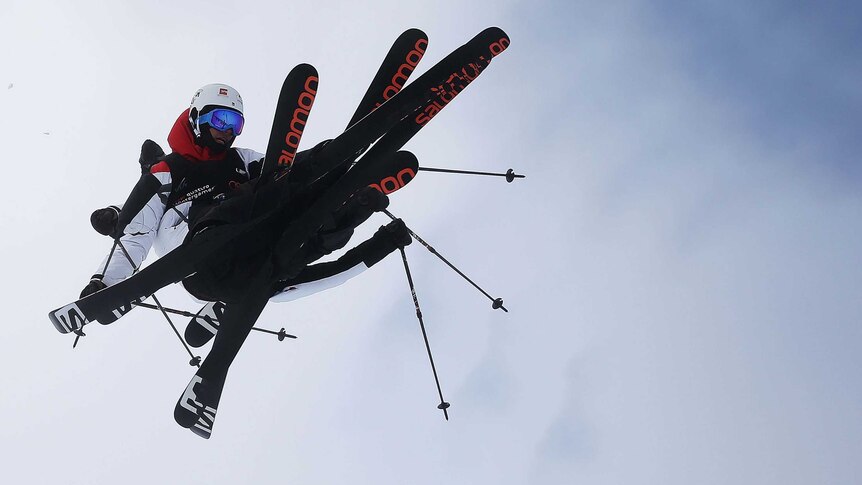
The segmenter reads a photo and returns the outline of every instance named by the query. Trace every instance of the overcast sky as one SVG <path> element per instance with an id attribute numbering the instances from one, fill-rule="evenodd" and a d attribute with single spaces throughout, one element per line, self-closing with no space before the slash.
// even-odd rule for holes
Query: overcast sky
<path id="1" fill-rule="evenodd" d="M 862 170 L 860 166 L 862 103 L 862 9 L 854 2 L 605 1 L 343 2 L 127 2 L 0 0 L 0 132 L 8 181 L 0 197 L 5 238 L 0 239 L 5 346 L 0 355 L 0 437 L 3 483 L 141 483 L 764 484 L 859 483 L 862 448 L 862 274 Z M 173 423 L 172 409 L 194 371 L 171 329 L 157 313 L 141 308 L 109 327 L 93 325 L 77 348 L 50 325 L 46 312 L 73 301 L 111 245 L 88 226 L 92 209 L 122 202 L 138 177 L 137 154 L 145 137 L 165 145 L 169 128 L 199 86 L 217 81 L 237 87 L 245 100 L 247 124 L 236 145 L 264 151 L 278 91 L 285 74 L 300 61 L 315 65 L 321 86 L 303 141 L 305 148 L 341 132 L 393 39 L 410 26 L 424 29 L 431 41 L 421 71 L 491 24 L 505 29 L 513 44 L 485 73 L 407 146 L 425 166 L 526 173 L 518 182 L 425 173 L 392 198 L 391 211 L 495 296 L 503 297 L 510 312 L 504 314 L 416 243 L 407 249 L 451 419 L 444 421 L 401 262 L 395 255 L 341 287 L 294 303 L 270 304 L 258 325 L 299 335 L 289 342 L 253 333 L 231 369 L 211 441 L 202 440 Z M 192 301 L 176 286 L 161 292 L 166 305 L 194 309 Z M 366 236 L 387 219 L 375 216 L 357 236 Z"/>

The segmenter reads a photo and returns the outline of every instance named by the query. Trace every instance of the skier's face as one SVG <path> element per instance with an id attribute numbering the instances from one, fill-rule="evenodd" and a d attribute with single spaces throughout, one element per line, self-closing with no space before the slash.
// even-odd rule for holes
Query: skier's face
<path id="1" fill-rule="evenodd" d="M 227 131 L 219 131 L 212 127 L 209 127 L 209 131 L 210 135 L 215 142 L 226 147 L 231 145 L 235 137 L 234 133 L 232 129 L 228 129 Z"/>

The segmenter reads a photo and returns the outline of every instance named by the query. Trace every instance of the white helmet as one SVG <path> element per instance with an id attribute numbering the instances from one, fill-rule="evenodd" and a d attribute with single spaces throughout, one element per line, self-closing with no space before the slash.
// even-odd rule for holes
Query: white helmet
<path id="1" fill-rule="evenodd" d="M 224 84 L 209 84 L 197 90 L 191 101 L 189 115 L 189 121 L 196 137 L 201 137 L 201 131 L 198 121 L 199 116 L 215 108 L 228 108 L 243 114 L 243 102 L 239 93 L 233 88 Z"/>

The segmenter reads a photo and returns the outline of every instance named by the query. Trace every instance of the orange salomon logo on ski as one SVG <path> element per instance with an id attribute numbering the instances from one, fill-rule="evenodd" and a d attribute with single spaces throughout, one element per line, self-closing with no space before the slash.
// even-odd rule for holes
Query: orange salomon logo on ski
<path id="1" fill-rule="evenodd" d="M 408 167 L 401 170 L 394 176 L 387 176 L 378 183 L 369 184 L 371 187 L 386 195 L 394 192 L 402 188 L 415 177 L 416 173 L 413 169 Z"/>
<path id="2" fill-rule="evenodd" d="M 319 80 L 317 76 L 309 76 L 304 83 L 304 90 L 300 94 L 297 100 L 297 107 L 294 111 L 293 116 L 289 125 L 290 129 L 285 137 L 284 142 L 286 146 L 282 148 L 281 153 L 278 159 L 278 165 L 283 166 L 291 165 L 296 155 L 300 141 L 310 113 L 316 94 Z"/>
<path id="3" fill-rule="evenodd" d="M 428 45 L 427 39 L 420 39 L 416 41 L 413 49 L 408 52 L 402 64 L 398 68 L 392 78 L 390 83 L 383 91 L 382 95 L 383 97 L 381 102 L 376 103 L 377 107 L 399 92 L 403 87 L 407 80 L 422 58 Z"/>
<path id="4" fill-rule="evenodd" d="M 502 38 L 489 44 L 488 48 L 490 53 L 490 57 L 480 56 L 478 60 L 470 63 L 453 73 L 437 87 L 431 88 L 434 98 L 422 108 L 421 113 L 415 117 L 415 122 L 420 125 L 426 124 L 463 90 L 490 64 L 492 58 L 503 52 L 509 46 L 509 39 Z"/>

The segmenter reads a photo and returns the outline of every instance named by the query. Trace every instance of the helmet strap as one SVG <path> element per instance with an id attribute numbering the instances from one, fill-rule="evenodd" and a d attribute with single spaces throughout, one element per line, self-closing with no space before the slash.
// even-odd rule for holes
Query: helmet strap
<path id="1" fill-rule="evenodd" d="M 191 126 L 192 131 L 196 139 L 201 137 L 202 131 L 198 123 L 198 112 L 197 108 L 190 108 L 189 117 L 189 122 Z"/>

